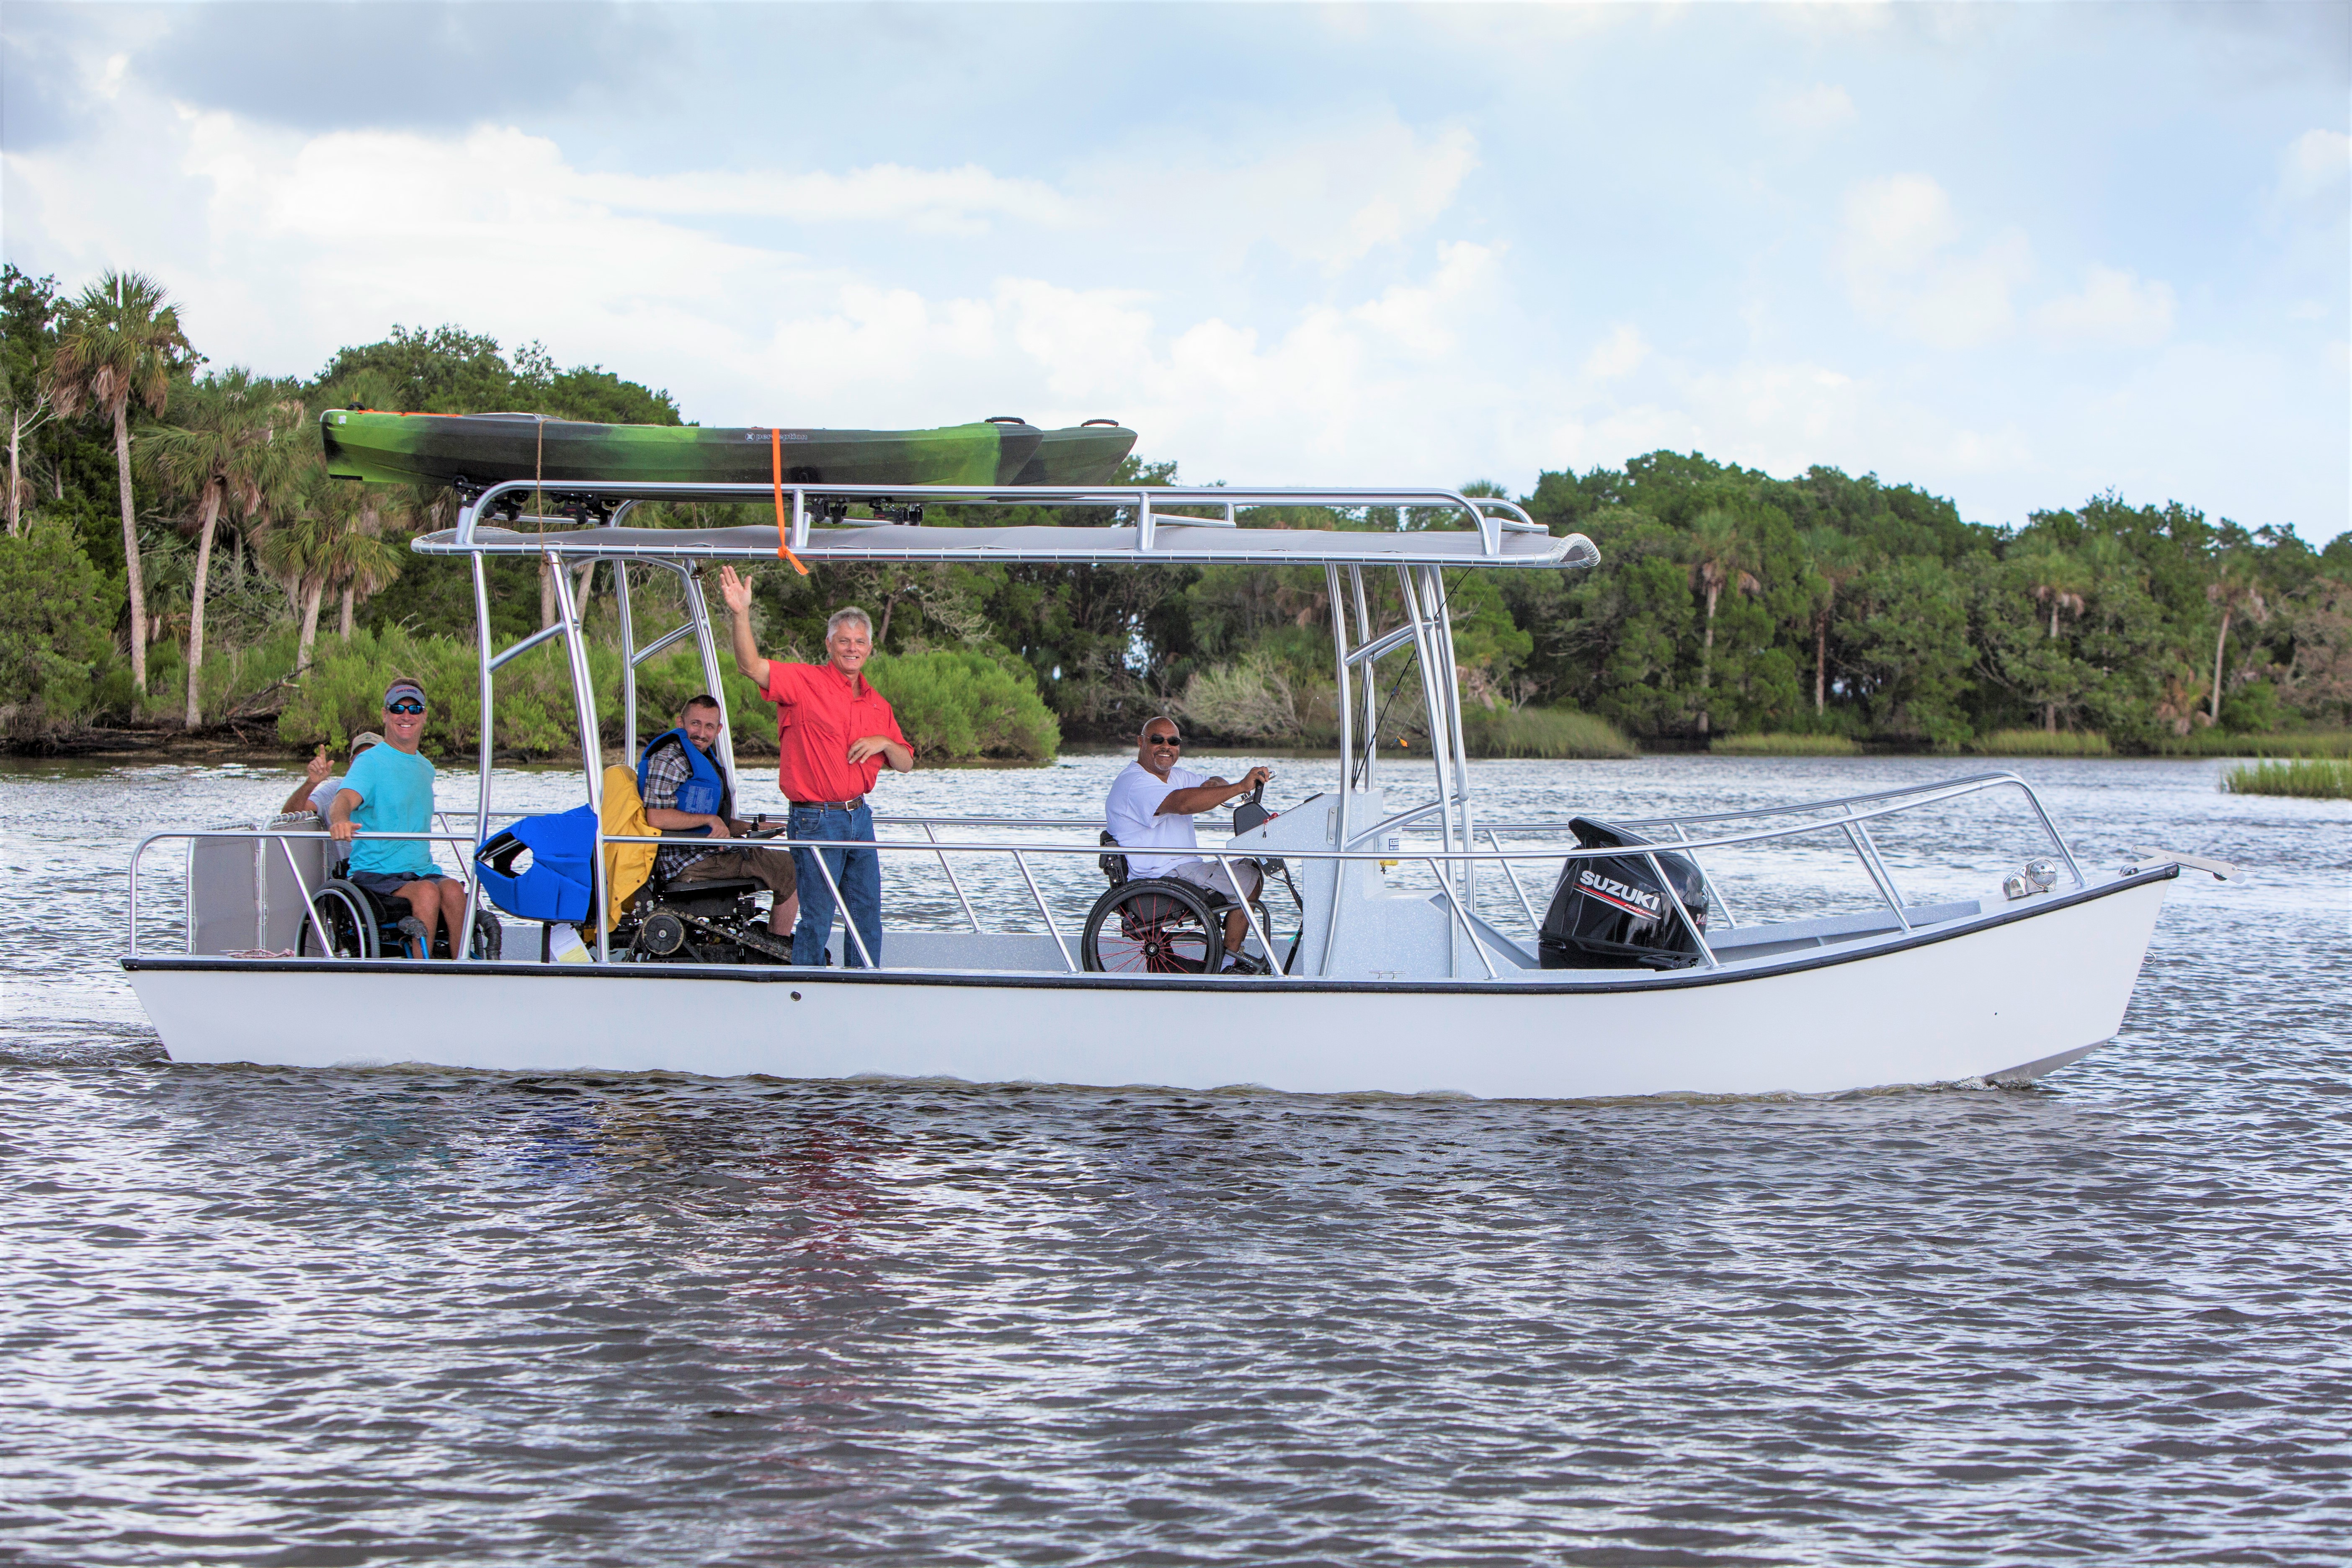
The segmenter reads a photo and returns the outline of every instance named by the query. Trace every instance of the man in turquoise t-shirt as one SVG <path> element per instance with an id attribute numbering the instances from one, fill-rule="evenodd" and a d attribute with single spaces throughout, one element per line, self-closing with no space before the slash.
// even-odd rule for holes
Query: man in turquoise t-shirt
<path id="1" fill-rule="evenodd" d="M 424 840 L 357 836 L 432 831 L 435 769 L 418 752 L 427 708 L 421 688 L 411 679 L 394 679 L 383 698 L 383 744 L 373 746 L 353 762 L 329 809 L 328 825 L 332 838 L 351 844 L 348 878 L 385 902 L 388 910 L 410 911 L 397 921 L 415 957 L 429 957 L 436 927 L 446 931 L 452 955 L 466 951 L 461 931 L 466 898 L 464 884 L 440 874 Z"/>

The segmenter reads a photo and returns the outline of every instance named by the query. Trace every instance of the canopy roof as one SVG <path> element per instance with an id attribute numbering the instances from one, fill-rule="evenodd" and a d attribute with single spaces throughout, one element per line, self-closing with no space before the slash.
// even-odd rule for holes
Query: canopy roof
<path id="1" fill-rule="evenodd" d="M 686 529 L 618 526 L 636 501 L 778 502 L 787 522 L 780 537 L 811 562 L 950 562 L 1393 566 L 1586 567 L 1598 563 L 1599 551 L 1580 533 L 1557 539 L 1511 502 L 1442 490 L 1242 490 L 1219 487 L 1150 487 L 1004 492 L 940 487 L 565 485 L 547 499 L 593 514 L 608 510 L 614 521 L 579 527 L 571 517 L 517 517 L 505 525 L 483 519 L 531 499 L 530 480 L 493 487 L 461 512 L 457 527 L 417 537 L 412 547 L 420 553 L 703 560 L 773 560 L 779 555 L 780 529 L 771 525 Z M 852 501 L 906 510 L 926 505 L 1117 508 L 1131 521 L 1107 525 L 936 526 L 883 521 L 822 522 Z M 1457 526 L 1396 530 L 1236 526 L 1236 513 L 1255 507 L 1391 508 L 1452 511 Z M 1161 508 L 1221 509 L 1223 518 L 1171 515 Z"/>

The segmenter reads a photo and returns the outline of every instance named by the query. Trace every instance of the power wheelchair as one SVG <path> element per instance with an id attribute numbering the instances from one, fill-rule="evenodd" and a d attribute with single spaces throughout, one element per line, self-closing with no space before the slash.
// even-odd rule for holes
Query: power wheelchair
<path id="1" fill-rule="evenodd" d="M 1172 878 L 1130 878 L 1128 858 L 1107 829 L 1098 839 L 1107 851 L 1097 863 L 1110 885 L 1090 910 L 1081 931 L 1081 961 L 1087 972 L 1154 974 L 1216 973 L 1223 954 L 1223 921 L 1234 902 L 1217 891 Z M 1275 925 L 1262 898 L 1268 878 L 1280 874 L 1296 904 L 1301 900 L 1282 860 L 1233 859 L 1259 867 L 1259 895 L 1248 903 L 1258 931 L 1269 944 L 1275 941 Z M 1272 815 L 1262 805 L 1263 784 L 1234 812 L 1234 833 L 1238 834 L 1262 824 Z M 1266 961 L 1243 953 L 1236 972 L 1263 974 L 1270 972 Z M 1282 966 L 1286 974 L 1296 959 L 1299 932 L 1293 932 Z"/>
<path id="2" fill-rule="evenodd" d="M 749 879 L 688 882 L 655 876 L 641 889 L 616 923 L 609 943 L 614 958 L 625 961 L 716 963 L 791 964 L 792 938 L 776 936 L 767 929 L 767 912 L 755 899 L 764 886 Z M 782 828 L 766 828 L 763 816 L 755 820 L 755 831 L 728 844 L 739 846 L 778 836 Z"/>

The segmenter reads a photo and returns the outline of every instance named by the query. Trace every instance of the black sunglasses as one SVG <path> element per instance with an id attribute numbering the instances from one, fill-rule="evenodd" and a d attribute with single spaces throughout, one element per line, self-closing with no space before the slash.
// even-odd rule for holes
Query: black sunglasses
<path id="1" fill-rule="evenodd" d="M 1183 743 L 1180 736 L 1150 735 L 1146 737 L 1147 743 L 1156 747 L 1163 746 L 1175 749 L 1181 749 Z"/>
<path id="2" fill-rule="evenodd" d="M 412 700 L 403 700 L 397 702 L 386 704 L 384 711 L 399 714 L 422 714 L 426 710 L 424 703 Z"/>

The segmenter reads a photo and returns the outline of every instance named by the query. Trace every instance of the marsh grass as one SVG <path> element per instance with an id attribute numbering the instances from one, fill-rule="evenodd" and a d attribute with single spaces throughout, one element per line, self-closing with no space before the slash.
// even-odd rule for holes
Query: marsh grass
<path id="1" fill-rule="evenodd" d="M 2032 729 L 2009 729 L 1996 731 L 1974 742 L 1970 749 L 1984 754 L 2015 756 L 2109 757 L 2115 752 L 2105 736 L 2095 732 L 2067 731 L 2053 732 Z"/>
<path id="2" fill-rule="evenodd" d="M 2166 737 L 2151 748 L 2159 755 L 2206 757 L 2318 757 L 2352 758 L 2352 729 L 2259 733 L 2232 732 L 2209 728 L 2184 737 Z"/>
<path id="3" fill-rule="evenodd" d="M 1639 754 L 1637 748 L 1612 724 L 1597 717 L 1565 709 L 1487 710 L 1472 707 L 1464 713 L 1465 739 L 1469 754 L 1482 758 L 1517 758 L 1552 760 L 1633 758 Z"/>
<path id="4" fill-rule="evenodd" d="M 2232 768 L 2223 777 L 2221 787 L 2228 793 L 2325 799 L 2352 799 L 2352 761 L 2306 758 L 2280 760 L 2263 759 Z"/>
<path id="5" fill-rule="evenodd" d="M 1711 741 L 1708 748 L 1711 753 L 1738 756 L 1850 756 L 1861 754 L 1863 748 L 1849 737 L 1832 734 L 1780 733 L 1764 732 L 1718 736 Z"/>

